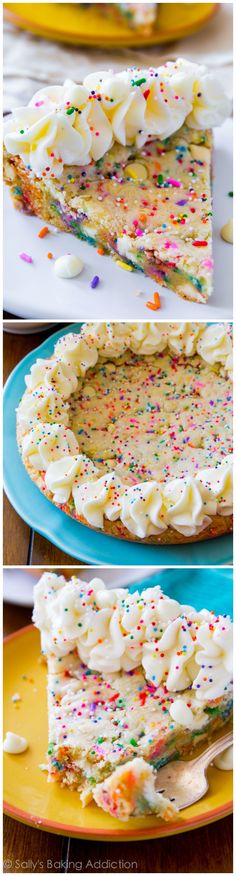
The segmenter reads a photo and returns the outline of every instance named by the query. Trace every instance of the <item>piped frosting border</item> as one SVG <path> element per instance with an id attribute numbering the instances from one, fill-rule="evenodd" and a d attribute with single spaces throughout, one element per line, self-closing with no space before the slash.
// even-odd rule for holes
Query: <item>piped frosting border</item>
<path id="1" fill-rule="evenodd" d="M 119 357 L 128 349 L 139 355 L 148 355 L 168 349 L 176 355 L 192 356 L 197 353 L 210 365 L 220 364 L 223 373 L 231 379 L 233 357 L 232 340 L 225 324 L 183 323 L 92 323 L 84 324 L 80 333 L 70 333 L 60 338 L 50 359 L 38 359 L 25 379 L 27 388 L 17 410 L 17 420 L 23 461 L 29 465 L 37 472 L 45 473 L 45 487 L 52 494 L 54 503 L 63 508 L 68 503 L 75 507 L 76 515 L 85 519 L 90 526 L 100 529 L 104 528 L 104 517 L 113 522 L 120 519 L 126 529 L 136 537 L 141 539 L 160 534 L 170 527 L 188 538 L 197 535 L 209 526 L 216 514 L 227 516 L 232 514 L 233 502 L 233 476 L 232 455 L 227 456 L 218 466 L 202 469 L 194 476 L 170 480 L 164 485 L 153 480 L 139 483 L 131 487 L 123 484 L 121 479 L 112 471 L 102 476 L 89 458 L 80 452 L 75 436 L 69 426 L 69 399 L 90 367 L 94 366 L 99 358 Z"/>
<path id="2" fill-rule="evenodd" d="M 168 62 L 158 68 L 145 69 L 134 67 L 118 72 L 111 70 L 94 72 L 86 76 L 82 85 L 67 79 L 63 85 L 53 85 L 39 89 L 26 107 L 17 107 L 4 125 L 4 145 L 9 154 L 19 156 L 30 172 L 46 181 L 51 177 L 60 178 L 64 166 L 85 165 L 101 159 L 114 143 L 142 147 L 147 141 L 158 137 L 163 140 L 179 130 L 184 122 L 191 128 L 203 130 L 222 123 L 231 112 L 231 102 L 225 93 L 221 83 L 203 66 L 180 58 L 175 61 Z"/>

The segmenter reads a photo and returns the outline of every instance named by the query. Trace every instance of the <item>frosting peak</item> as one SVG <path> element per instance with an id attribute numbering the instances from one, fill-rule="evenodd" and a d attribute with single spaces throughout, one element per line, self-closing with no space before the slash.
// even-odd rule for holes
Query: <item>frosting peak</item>
<path id="1" fill-rule="evenodd" d="M 157 68 L 141 69 L 135 67 L 116 73 L 112 70 L 89 74 L 81 85 L 67 79 L 63 85 L 51 86 L 39 90 L 33 97 L 28 106 L 16 108 L 4 127 L 4 144 L 10 154 L 19 155 L 23 162 L 38 177 L 61 177 L 64 166 L 85 165 L 98 160 L 108 151 L 114 142 L 141 147 L 149 139 L 159 138 L 164 139 L 180 129 L 185 121 L 189 127 L 200 129 L 219 124 L 229 115 L 231 105 L 220 84 L 205 67 L 180 59 Z"/>
<path id="2" fill-rule="evenodd" d="M 35 588 L 35 603 L 33 620 L 41 632 L 43 651 L 48 655 L 64 656 L 75 649 L 83 662 L 90 668 L 108 674 L 122 670 L 129 671 L 142 664 L 147 680 L 157 687 L 164 682 L 168 691 L 181 691 L 192 687 L 197 699 L 204 701 L 222 696 L 229 689 L 232 677 L 232 663 L 233 641 L 232 624 L 229 616 L 217 616 L 205 610 L 197 612 L 190 606 L 182 605 L 164 594 L 159 586 L 133 593 L 123 589 L 107 591 L 102 580 L 96 578 L 87 583 L 74 578 L 67 583 L 64 578 L 51 573 L 44 573 Z"/>

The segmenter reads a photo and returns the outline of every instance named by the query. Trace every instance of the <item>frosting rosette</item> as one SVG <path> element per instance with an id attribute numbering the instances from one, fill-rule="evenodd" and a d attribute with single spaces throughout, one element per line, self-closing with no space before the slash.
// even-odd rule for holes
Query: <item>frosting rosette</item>
<path id="1" fill-rule="evenodd" d="M 230 690 L 233 668 L 233 627 L 229 617 L 217 615 L 204 609 L 198 612 L 190 606 L 183 605 L 165 595 L 159 586 L 131 593 L 123 589 L 107 590 L 101 578 L 94 578 L 88 584 L 75 578 L 68 582 L 52 573 L 44 573 L 35 588 L 34 622 L 41 632 L 43 652 L 47 655 L 65 656 L 75 650 L 86 666 L 108 675 L 122 671 L 129 672 L 137 666 L 142 665 L 147 681 L 155 688 L 164 683 L 167 691 L 180 692 L 192 689 L 197 701 L 214 700 Z"/>
<path id="2" fill-rule="evenodd" d="M 120 72 L 109 70 L 88 74 L 81 85 L 67 79 L 63 85 L 43 87 L 34 95 L 28 106 L 16 108 L 4 128 L 4 144 L 8 153 L 19 156 L 36 177 L 60 178 L 64 166 L 84 166 L 103 157 L 115 142 L 123 146 L 134 145 L 141 147 L 150 139 L 159 138 L 163 140 L 181 128 L 185 121 L 189 127 L 201 129 L 220 124 L 229 115 L 231 106 L 220 82 L 204 67 L 180 59 L 157 68 L 144 69 L 133 67 Z"/>

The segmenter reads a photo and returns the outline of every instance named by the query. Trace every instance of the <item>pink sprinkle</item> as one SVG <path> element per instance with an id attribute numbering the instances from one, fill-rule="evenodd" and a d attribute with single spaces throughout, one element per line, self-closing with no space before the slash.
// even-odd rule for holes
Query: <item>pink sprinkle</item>
<path id="1" fill-rule="evenodd" d="M 31 256 L 24 252 L 23 252 L 19 254 L 19 257 L 24 261 L 28 263 L 33 263 L 33 260 Z"/>
<path id="2" fill-rule="evenodd" d="M 212 268 L 213 270 L 213 264 L 214 266 L 213 260 L 209 258 L 202 261 L 201 264 L 202 266 L 207 268 L 211 270 Z"/>
<path id="3" fill-rule="evenodd" d="M 39 101 L 35 102 L 35 106 L 38 107 L 42 106 L 43 104 L 44 106 L 44 100 Z"/>
<path id="4" fill-rule="evenodd" d="M 177 187 L 180 188 L 181 186 L 181 182 L 178 181 L 173 178 L 169 177 L 168 179 L 167 177 L 167 183 L 173 186 L 173 187 Z"/>
<path id="5" fill-rule="evenodd" d="M 165 249 L 167 249 L 171 248 L 175 250 L 179 249 L 178 248 L 177 244 L 174 242 L 167 240 L 164 245 Z"/>

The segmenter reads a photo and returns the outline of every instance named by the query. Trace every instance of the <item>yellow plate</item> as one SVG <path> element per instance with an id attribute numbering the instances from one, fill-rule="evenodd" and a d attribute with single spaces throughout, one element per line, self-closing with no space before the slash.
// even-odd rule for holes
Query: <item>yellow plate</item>
<path id="1" fill-rule="evenodd" d="M 47 784 L 47 774 L 39 769 L 39 764 L 45 763 L 45 754 L 47 747 L 47 739 L 46 666 L 41 663 L 39 633 L 31 625 L 8 637 L 4 643 L 4 711 L 5 731 L 10 730 L 26 737 L 29 743 L 29 749 L 19 756 L 4 754 L 4 778 L 5 796 L 4 809 L 5 813 L 20 821 L 44 830 L 76 837 L 105 840 L 133 840 L 153 838 L 180 833 L 207 824 L 232 812 L 232 772 L 223 773 L 213 767 L 209 768 L 209 791 L 201 801 L 183 811 L 178 821 L 170 823 L 162 822 L 154 816 L 132 819 L 125 823 L 114 819 L 92 803 L 83 810 L 77 792 L 59 788 L 59 784 Z M 11 698 L 16 691 L 21 695 L 22 701 L 14 705 Z"/>
<path id="2" fill-rule="evenodd" d="M 193 33 L 203 26 L 219 7 L 220 3 L 161 3 L 159 7 L 156 27 L 154 32 L 149 36 L 138 33 L 128 28 L 125 23 L 117 23 L 107 18 L 95 8 L 95 4 L 90 7 L 75 3 L 71 4 L 65 3 L 21 3 L 11 4 L 4 4 L 5 16 L 13 24 L 46 38 L 87 45 L 109 46 L 136 46 L 162 43 L 178 39 Z"/>

